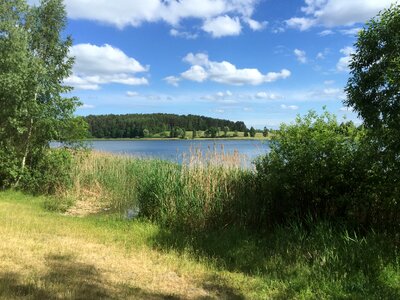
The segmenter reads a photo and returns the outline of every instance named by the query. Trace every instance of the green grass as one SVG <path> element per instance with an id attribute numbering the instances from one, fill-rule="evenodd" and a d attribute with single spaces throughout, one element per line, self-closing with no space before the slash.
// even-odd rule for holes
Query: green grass
<path id="1" fill-rule="evenodd" d="M 225 154 L 212 151 L 204 154 L 194 149 L 192 154 L 184 158 L 183 166 L 162 160 L 143 159 L 92 152 L 75 155 L 75 162 L 72 170 L 73 186 L 64 191 L 60 197 L 47 201 L 47 207 L 53 209 L 68 210 L 68 205 L 75 203 L 70 199 L 75 199 L 81 209 L 86 209 L 85 203 L 96 203 L 99 211 L 106 209 L 115 213 L 124 214 L 129 210 L 140 209 L 140 215 L 159 224 L 193 229 L 217 227 L 240 223 L 247 218 L 249 211 L 249 192 L 247 188 L 252 178 L 252 172 L 240 168 L 245 158 L 236 153 L 232 154 Z"/>
<path id="2" fill-rule="evenodd" d="M 400 299 L 400 261 L 399 256 L 400 238 L 398 234 L 387 234 L 370 232 L 360 235 L 337 226 L 322 223 L 305 226 L 294 225 L 283 227 L 278 227 L 262 234 L 255 234 L 245 230 L 232 227 L 218 230 L 201 230 L 193 232 L 163 228 L 145 221 L 128 221 L 115 214 L 100 214 L 83 217 L 74 217 L 44 210 L 44 204 L 48 199 L 9 191 L 0 193 L 0 234 L 2 238 L 0 245 L 0 299 L 92 299 L 96 298 L 133 299 L 338 299 Z"/>

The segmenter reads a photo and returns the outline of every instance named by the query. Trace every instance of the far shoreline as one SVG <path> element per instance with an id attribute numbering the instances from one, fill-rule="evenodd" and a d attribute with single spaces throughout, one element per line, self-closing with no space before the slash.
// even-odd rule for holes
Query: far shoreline
<path id="1" fill-rule="evenodd" d="M 268 141 L 272 138 L 269 137 L 261 137 L 263 138 L 257 137 L 230 137 L 208 138 L 194 138 L 196 139 L 189 138 L 185 139 L 175 138 L 162 138 L 156 137 L 154 138 L 92 138 L 84 139 L 84 141 L 203 141 L 201 140 L 207 141 L 211 140 L 214 141 L 218 141 L 241 140 Z"/>

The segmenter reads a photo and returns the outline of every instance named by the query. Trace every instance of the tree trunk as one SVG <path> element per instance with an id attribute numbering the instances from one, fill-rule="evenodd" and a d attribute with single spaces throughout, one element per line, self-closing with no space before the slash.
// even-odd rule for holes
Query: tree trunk
<path id="1" fill-rule="evenodd" d="M 30 121 L 26 143 L 24 153 L 21 164 L 21 172 L 17 180 L 14 185 L 14 189 L 15 188 L 18 186 L 23 174 L 24 169 L 25 171 L 27 157 L 29 153 L 30 144 L 31 136 L 32 138 L 33 124 L 33 118 L 31 118 Z M 37 98 L 37 93 L 35 93 L 35 102 Z"/>

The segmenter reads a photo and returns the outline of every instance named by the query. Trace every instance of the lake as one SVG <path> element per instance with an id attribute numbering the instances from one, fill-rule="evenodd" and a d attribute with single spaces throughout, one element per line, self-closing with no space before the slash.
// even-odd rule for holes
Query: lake
<path id="1" fill-rule="evenodd" d="M 208 152 L 212 152 L 232 154 L 236 151 L 249 163 L 258 156 L 264 154 L 269 150 L 268 141 L 252 140 L 140 140 L 114 141 L 90 141 L 89 144 L 93 150 L 130 155 L 147 158 L 158 158 L 178 162 L 182 162 L 183 157 L 188 155 L 195 150 L 199 150 L 204 154 Z"/>

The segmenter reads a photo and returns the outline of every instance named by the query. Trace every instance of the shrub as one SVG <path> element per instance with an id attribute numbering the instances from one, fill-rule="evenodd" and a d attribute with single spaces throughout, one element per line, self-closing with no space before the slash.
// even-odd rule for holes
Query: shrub
<path id="1" fill-rule="evenodd" d="M 41 157 L 36 160 L 34 164 L 30 167 L 25 175 L 21 179 L 21 186 L 26 190 L 32 192 L 50 195 L 67 189 L 72 185 L 71 171 L 73 160 L 73 156 L 70 150 L 64 149 L 50 149 L 45 151 Z"/>
<path id="2" fill-rule="evenodd" d="M 359 210 L 365 193 L 360 191 L 360 187 L 365 185 L 366 176 L 370 170 L 370 165 L 366 159 L 367 155 L 364 150 L 363 143 L 364 130 L 356 128 L 351 122 L 339 124 L 334 116 L 325 111 L 322 115 L 318 116 L 315 112 L 310 112 L 304 118 L 298 117 L 293 125 L 282 125 L 279 131 L 272 139 L 270 152 L 256 163 L 261 198 L 259 204 L 261 216 L 265 222 L 283 222 L 295 218 L 304 219 L 308 218 L 319 219 L 350 220 L 361 221 Z"/>

